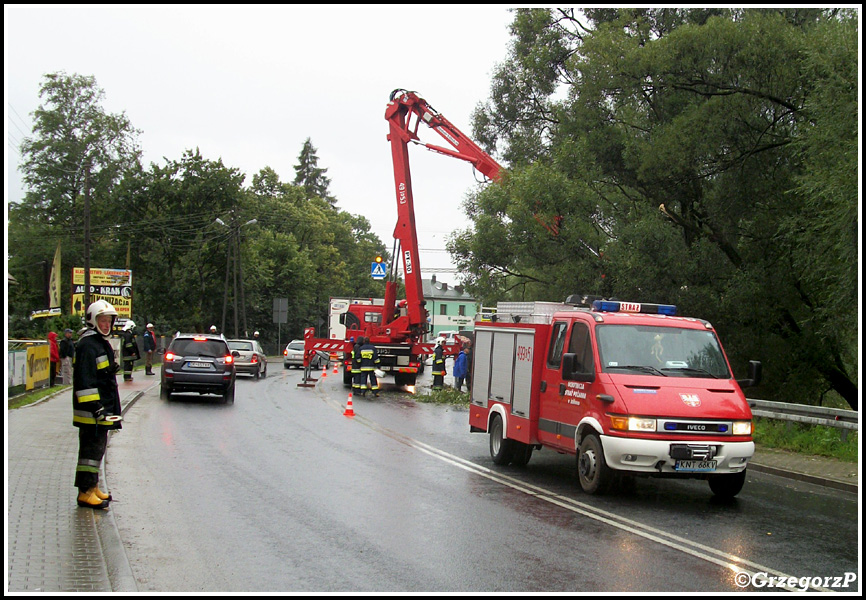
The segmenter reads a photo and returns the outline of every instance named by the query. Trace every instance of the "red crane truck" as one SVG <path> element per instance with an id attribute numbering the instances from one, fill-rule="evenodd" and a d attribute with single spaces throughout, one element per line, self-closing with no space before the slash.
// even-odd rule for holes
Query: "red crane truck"
<path id="1" fill-rule="evenodd" d="M 410 143 L 420 145 L 434 152 L 469 162 L 488 179 L 498 179 L 503 171 L 500 165 L 449 121 L 413 92 L 397 89 L 391 93 L 385 115 L 389 125 L 388 139 L 391 146 L 398 214 L 397 224 L 394 231 L 395 247 L 394 260 L 402 260 L 406 297 L 398 303 L 396 293 L 395 268 L 390 269 L 391 279 L 387 281 L 383 306 L 357 308 L 364 311 L 365 321 L 357 323 L 355 329 L 347 322 L 346 340 L 316 339 L 312 328 L 305 329 L 305 367 L 315 353 L 327 352 L 348 354 L 351 350 L 350 338 L 367 337 L 377 348 L 381 362 L 380 369 L 387 374 L 393 374 L 397 385 L 414 386 L 417 376 L 423 369 L 424 356 L 433 353 L 435 344 L 421 342 L 428 329 L 426 302 L 423 293 L 408 149 Z M 421 142 L 417 133 L 421 123 L 430 128 L 450 144 L 451 148 Z M 350 366 L 344 359 L 343 370 L 344 383 L 351 382 Z M 453 355 L 460 351 L 459 345 L 445 345 L 445 355 Z"/>
<path id="2" fill-rule="evenodd" d="M 702 319 L 677 317 L 675 306 L 598 300 L 588 304 L 570 296 L 566 303 L 499 303 L 496 322 L 476 324 L 471 387 L 470 431 L 489 433 L 490 454 L 495 465 L 526 465 L 534 449 L 548 448 L 576 456 L 578 479 L 585 493 L 607 492 L 618 479 L 639 476 L 706 478 L 714 495 L 733 498 L 742 488 L 749 460 L 754 454 L 751 411 L 741 388 L 759 383 L 761 362 L 751 360 L 749 379 L 736 381 L 713 326 Z"/>

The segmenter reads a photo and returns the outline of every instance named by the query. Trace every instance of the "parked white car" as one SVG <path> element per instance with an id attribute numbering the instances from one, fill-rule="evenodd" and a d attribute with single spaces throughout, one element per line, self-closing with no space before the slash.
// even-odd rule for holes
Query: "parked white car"
<path id="1" fill-rule="evenodd" d="M 299 368 L 303 368 L 304 352 L 304 340 L 292 340 L 286 347 L 284 351 L 284 368 L 288 369 L 292 366 Z M 316 353 L 311 360 L 311 368 L 318 369 L 328 360 Z"/>

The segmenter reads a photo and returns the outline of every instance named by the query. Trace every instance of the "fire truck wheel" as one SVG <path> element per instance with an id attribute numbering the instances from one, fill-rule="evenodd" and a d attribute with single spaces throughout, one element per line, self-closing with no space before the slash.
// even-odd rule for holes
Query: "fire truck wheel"
<path id="1" fill-rule="evenodd" d="M 711 491 L 717 496 L 721 498 L 732 498 L 740 492 L 745 482 L 746 472 L 744 469 L 742 472 L 732 474 L 712 475 L 708 477 L 708 481 Z"/>
<path id="2" fill-rule="evenodd" d="M 526 466 L 530 460 L 534 447 L 533 445 L 517 442 L 512 440 L 513 448 L 513 452 L 512 465 L 519 466 Z"/>
<path id="3" fill-rule="evenodd" d="M 504 430 L 502 420 L 499 415 L 494 415 L 492 419 L 489 432 L 490 438 L 489 437 L 490 453 L 495 465 L 507 465 L 511 462 L 514 451 L 512 441 L 504 437 Z"/>
<path id="4" fill-rule="evenodd" d="M 589 434 L 582 441 L 577 456 L 577 466 L 579 482 L 584 492 L 589 494 L 604 493 L 609 489 L 614 478 L 613 472 L 606 464 L 601 442 L 595 434 Z"/>

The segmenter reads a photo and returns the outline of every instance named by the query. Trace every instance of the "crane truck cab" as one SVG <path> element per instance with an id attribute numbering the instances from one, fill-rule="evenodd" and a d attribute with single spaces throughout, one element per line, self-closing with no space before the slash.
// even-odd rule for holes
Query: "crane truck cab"
<path id="1" fill-rule="evenodd" d="M 706 478 L 714 495 L 734 497 L 743 487 L 747 465 L 754 453 L 751 412 L 741 388 L 760 382 L 760 363 L 752 360 L 750 379 L 737 382 L 713 326 L 704 320 L 676 316 L 676 306 L 597 300 L 589 307 L 551 303 L 520 303 L 534 305 L 520 310 L 497 309 L 497 322 L 476 324 L 469 430 L 489 433 L 493 463 L 526 465 L 533 451 L 544 447 L 576 456 L 578 480 L 585 493 L 607 492 L 617 478 L 639 476 Z"/>

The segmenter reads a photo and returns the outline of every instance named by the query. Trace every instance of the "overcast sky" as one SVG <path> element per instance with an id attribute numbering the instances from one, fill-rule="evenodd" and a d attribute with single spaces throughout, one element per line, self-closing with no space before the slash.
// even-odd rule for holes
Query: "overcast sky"
<path id="1" fill-rule="evenodd" d="M 103 107 L 109 113 L 125 113 L 140 135 L 145 165 L 180 159 L 185 150 L 199 148 L 204 158 L 222 161 L 246 174 L 245 185 L 266 165 L 274 169 L 285 183 L 294 180 L 296 161 L 306 137 L 311 139 L 341 209 L 368 217 L 376 234 L 391 250 L 397 212 L 385 109 L 392 89 L 412 89 L 470 137 L 472 110 L 488 96 L 493 69 L 506 57 L 512 15 L 504 5 L 373 5 L 230 6 L 4 5 L 4 10 L 7 184 L 6 203 L 22 198 L 18 144 L 31 133 L 31 114 L 41 103 L 38 93 L 44 74 L 58 71 L 93 76 L 105 95 Z M 448 233 L 467 224 L 459 206 L 465 194 L 476 182 L 470 164 L 413 147 L 410 154 L 423 271 L 451 266 L 444 248 Z M 422 140 L 442 145 L 441 138 L 429 129 L 419 132 Z M 437 279 L 459 283 L 455 274 L 437 274 Z"/>

